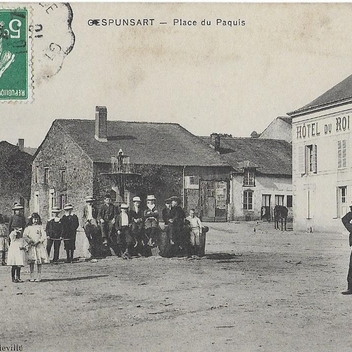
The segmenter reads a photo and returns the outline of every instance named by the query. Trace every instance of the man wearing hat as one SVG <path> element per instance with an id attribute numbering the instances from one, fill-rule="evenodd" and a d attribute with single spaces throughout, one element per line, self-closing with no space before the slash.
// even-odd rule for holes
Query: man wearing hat
<path id="1" fill-rule="evenodd" d="M 181 248 L 187 251 L 189 250 L 188 246 L 187 237 L 188 237 L 184 230 L 185 215 L 184 211 L 180 205 L 180 197 L 174 196 L 169 199 L 171 199 L 171 207 L 169 223 L 170 223 L 172 241 L 175 245 L 177 252 Z"/>
<path id="2" fill-rule="evenodd" d="M 116 217 L 115 226 L 117 234 L 117 241 L 118 255 L 125 259 L 131 259 L 132 249 L 134 245 L 134 241 L 131 235 L 131 218 L 128 212 L 128 205 L 124 203 L 120 204 L 121 212 Z"/>
<path id="3" fill-rule="evenodd" d="M 171 199 L 169 198 L 165 200 L 165 207 L 162 211 L 162 217 L 165 225 L 169 225 L 169 221 L 171 216 Z"/>
<path id="4" fill-rule="evenodd" d="M 96 257 L 100 255 L 99 248 L 101 244 L 101 240 L 98 225 L 97 218 L 98 212 L 94 204 L 95 199 L 91 196 L 87 196 L 85 199 L 86 203 L 83 210 L 82 225 L 90 245 L 89 250 L 92 256 L 92 257 Z"/>
<path id="5" fill-rule="evenodd" d="M 62 236 L 64 241 L 64 245 L 67 255 L 67 263 L 72 263 L 74 254 L 76 238 L 76 234 L 79 224 L 78 217 L 74 214 L 72 214 L 73 206 L 71 203 L 67 203 L 64 208 L 65 213 L 61 219 L 63 229 Z"/>
<path id="6" fill-rule="evenodd" d="M 159 214 L 155 204 L 156 198 L 152 195 L 148 195 L 147 198 L 147 208 L 144 212 L 144 222 L 145 232 L 148 239 L 148 245 L 152 247 L 156 247 L 157 243 L 157 238 L 159 231 Z"/>
<path id="7" fill-rule="evenodd" d="M 107 246 L 109 241 L 111 244 L 111 237 L 115 222 L 115 218 L 118 213 L 115 207 L 111 202 L 111 198 L 110 194 L 106 194 L 104 198 L 104 203 L 101 207 L 98 214 L 98 218 L 101 230 L 102 237 L 103 241 L 103 244 Z"/>
<path id="8" fill-rule="evenodd" d="M 134 196 L 132 202 L 133 200 L 133 206 L 129 213 L 131 218 L 131 233 L 133 238 L 135 242 L 135 251 L 137 254 L 142 255 L 144 251 L 144 246 L 145 246 L 147 242 L 144 235 L 143 210 L 142 212 L 141 205 L 141 200 L 139 196 Z"/>
<path id="9" fill-rule="evenodd" d="M 63 228 L 59 214 L 62 211 L 57 207 L 53 207 L 52 210 L 52 218 L 48 221 L 46 225 L 47 243 L 47 249 L 48 257 L 50 257 L 50 254 L 53 243 L 54 245 L 54 250 L 53 263 L 57 263 L 59 259 L 59 252 L 61 244 Z"/>
<path id="10" fill-rule="evenodd" d="M 349 244 L 351 248 L 352 246 L 352 222 L 351 224 L 352 218 L 352 201 L 350 205 L 350 210 L 347 214 L 343 216 L 341 220 L 343 224 L 349 233 Z M 347 290 L 343 291 L 342 294 L 347 295 L 351 295 L 352 293 L 352 250 L 350 256 L 349 268 L 347 278 L 347 283 L 348 285 Z"/>
<path id="11" fill-rule="evenodd" d="M 15 228 L 15 227 L 24 229 L 26 225 L 26 220 L 23 214 L 23 211 L 24 207 L 20 204 L 16 202 L 13 207 L 12 209 L 14 212 L 14 214 L 10 217 L 8 226 L 9 232 L 10 234 Z"/>

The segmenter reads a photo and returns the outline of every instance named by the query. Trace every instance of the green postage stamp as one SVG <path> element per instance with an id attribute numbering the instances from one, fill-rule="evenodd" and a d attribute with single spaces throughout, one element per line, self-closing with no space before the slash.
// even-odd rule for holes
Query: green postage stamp
<path id="1" fill-rule="evenodd" d="M 31 56 L 30 54 L 31 48 L 28 31 L 29 26 L 28 19 L 28 10 L 24 8 L 10 9 L 0 9 L 0 101 L 29 101 L 31 98 Z"/>

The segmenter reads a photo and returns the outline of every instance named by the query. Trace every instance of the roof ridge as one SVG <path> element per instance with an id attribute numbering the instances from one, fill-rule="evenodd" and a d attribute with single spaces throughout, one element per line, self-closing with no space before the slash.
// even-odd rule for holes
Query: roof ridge
<path id="1" fill-rule="evenodd" d="M 338 83 L 333 86 L 329 89 L 307 104 L 300 108 L 295 110 L 288 113 L 286 113 L 292 117 L 295 117 L 290 115 L 298 115 L 304 112 L 308 113 L 313 110 L 317 110 L 322 109 L 329 105 L 335 105 L 340 103 L 346 101 L 346 103 L 352 99 L 352 94 L 350 93 L 352 82 L 352 73 L 350 75 Z"/>
<path id="2" fill-rule="evenodd" d="M 107 120 L 108 123 L 115 122 L 125 123 L 129 123 L 148 124 L 170 125 L 177 125 L 182 127 L 179 123 L 169 122 L 165 122 L 145 121 L 139 121 L 117 120 Z M 91 119 L 73 118 L 62 118 L 58 119 L 55 119 L 54 122 L 57 121 L 78 121 L 91 122 L 95 122 L 95 119 Z"/>

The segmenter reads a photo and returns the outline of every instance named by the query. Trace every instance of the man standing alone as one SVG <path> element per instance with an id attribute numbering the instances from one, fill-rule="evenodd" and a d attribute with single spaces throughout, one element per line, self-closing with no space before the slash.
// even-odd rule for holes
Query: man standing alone
<path id="1" fill-rule="evenodd" d="M 350 211 L 341 219 L 343 224 L 349 233 L 349 242 L 350 248 L 352 245 L 352 226 L 351 222 L 352 218 L 352 203 L 350 206 Z M 348 287 L 347 290 L 342 292 L 342 294 L 347 295 L 348 295 L 352 294 L 352 253 L 351 251 L 350 257 L 349 268 L 347 278 Z"/>

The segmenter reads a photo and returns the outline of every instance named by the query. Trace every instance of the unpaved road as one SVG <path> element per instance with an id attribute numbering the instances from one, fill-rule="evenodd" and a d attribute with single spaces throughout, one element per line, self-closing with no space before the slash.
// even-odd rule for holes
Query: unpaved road
<path id="1" fill-rule="evenodd" d="M 0 346 L 21 346 L 23 351 L 266 351 L 352 351 L 352 333 L 350 327 L 352 308 L 352 296 L 344 296 L 339 293 L 346 288 L 346 278 L 349 256 L 348 238 L 347 233 L 307 233 L 283 232 L 272 229 L 273 224 L 248 222 L 239 224 L 233 223 L 209 224 L 210 228 L 207 239 L 206 257 L 199 260 L 187 260 L 183 258 L 168 259 L 159 257 L 143 258 L 126 261 L 116 257 L 109 257 L 95 263 L 81 261 L 73 264 L 45 265 L 43 269 L 43 282 L 14 284 L 10 280 L 10 267 L 0 267 L 1 286 L 0 291 L 1 317 Z M 28 280 L 28 268 L 23 268 L 22 278 Z"/>

